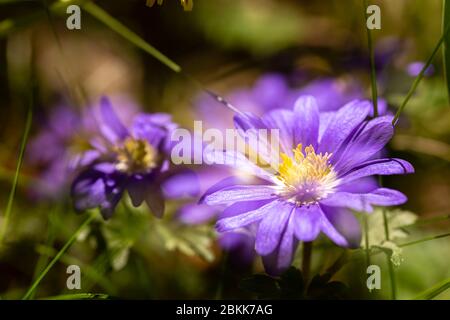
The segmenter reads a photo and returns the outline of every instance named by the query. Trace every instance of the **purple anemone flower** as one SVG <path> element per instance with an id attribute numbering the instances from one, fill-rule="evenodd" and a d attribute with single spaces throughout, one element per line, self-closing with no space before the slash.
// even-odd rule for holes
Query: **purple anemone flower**
<path id="1" fill-rule="evenodd" d="M 89 162 L 91 152 L 85 148 L 89 145 L 90 137 L 98 134 L 98 129 L 93 118 L 93 111 L 96 108 L 88 108 L 81 111 L 76 110 L 68 105 L 60 105 L 52 109 L 48 117 L 44 117 L 42 122 L 44 123 L 36 136 L 32 138 L 27 149 L 27 164 L 31 167 L 37 169 L 38 173 L 36 179 L 36 183 L 30 192 L 31 196 L 40 199 L 47 199 L 58 200 L 68 193 L 70 182 L 73 178 L 76 167 L 84 163 Z M 125 97 L 118 96 L 111 98 L 115 104 L 120 106 L 117 111 L 122 120 L 127 124 L 131 121 L 132 116 L 137 113 L 138 107 L 129 99 Z"/>
<path id="2" fill-rule="evenodd" d="M 113 215 L 116 206 L 126 190 L 129 194 L 132 204 L 137 207 L 145 202 L 155 216 L 160 217 L 164 214 L 164 198 L 179 198 L 187 196 L 195 196 L 198 192 L 197 177 L 192 172 L 184 170 L 169 170 L 170 165 L 169 158 L 172 145 L 170 138 L 171 134 L 178 126 L 171 121 L 170 115 L 164 113 L 146 114 L 139 114 L 135 116 L 129 129 L 119 120 L 108 99 L 102 98 L 100 108 L 100 116 L 98 120 L 98 126 L 101 134 L 91 139 L 90 161 L 77 176 L 73 182 L 71 191 L 76 210 L 81 211 L 98 207 L 106 220 Z"/>
<path id="3" fill-rule="evenodd" d="M 336 244 L 345 247 L 357 247 L 360 242 L 361 232 L 359 223 L 350 210 L 371 212 L 374 206 L 389 206 L 402 204 L 408 200 L 401 192 L 391 189 L 378 187 L 372 176 L 413 173 L 414 169 L 410 163 L 400 159 L 375 157 L 393 136 L 392 116 L 384 116 L 368 120 L 371 103 L 357 100 L 350 102 L 335 112 L 320 113 L 315 99 L 310 96 L 302 96 L 296 102 L 293 110 L 275 110 L 258 117 L 250 113 L 241 113 L 234 116 L 236 127 L 253 150 L 258 150 L 259 156 L 257 164 L 243 154 L 232 150 L 215 151 L 213 155 L 217 161 L 255 176 L 259 183 L 239 184 L 219 183 L 206 192 L 202 199 L 202 204 L 227 206 L 222 217 L 216 225 L 218 232 L 227 232 L 252 225 L 257 225 L 255 246 L 256 252 L 261 255 L 267 272 L 276 275 L 290 266 L 298 241 L 312 242 L 322 232 Z M 278 149 L 259 150 L 257 146 L 268 144 L 254 133 L 260 129 L 275 129 L 279 130 L 280 144 Z M 269 150 L 280 150 L 277 154 Z"/>
<path id="4" fill-rule="evenodd" d="M 227 95 L 226 100 L 241 110 L 261 115 L 269 111 L 277 109 L 292 109 L 297 97 L 302 93 L 314 95 L 318 100 L 320 111 L 332 111 L 352 100 L 362 96 L 362 90 L 356 83 L 326 78 L 314 80 L 302 89 L 294 89 L 290 87 L 286 77 L 280 74 L 270 73 L 259 78 L 251 88 L 236 90 Z M 219 234 L 219 245 L 230 253 L 230 257 L 242 265 L 248 264 L 254 260 L 254 240 L 255 235 L 254 228 L 243 228 Z M 223 132 L 227 129 L 235 127 L 230 119 L 233 113 L 209 96 L 202 95 L 198 101 L 196 110 L 199 117 L 203 119 L 206 127 L 218 129 Z M 204 204 L 190 203 L 181 207 L 178 212 L 178 219 L 185 224 L 199 224 L 208 222 L 214 219 L 226 217 L 220 214 L 223 210 L 224 206 L 211 206 Z M 201 193 L 205 192 L 207 187 L 234 173 L 229 168 L 222 166 L 206 166 L 197 171 L 201 187 Z"/>

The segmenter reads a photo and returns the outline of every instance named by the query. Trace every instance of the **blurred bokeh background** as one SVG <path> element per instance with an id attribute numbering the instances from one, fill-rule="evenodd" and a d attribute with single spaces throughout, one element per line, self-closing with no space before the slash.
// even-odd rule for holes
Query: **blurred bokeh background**
<path id="1" fill-rule="evenodd" d="M 181 126 L 192 128 L 194 121 L 206 116 L 212 127 L 232 119 L 222 105 L 205 96 L 205 88 L 229 99 L 238 108 L 252 110 L 259 99 L 270 99 L 270 88 L 261 81 L 269 77 L 293 95 L 301 92 L 320 95 L 327 105 L 340 97 L 371 98 L 369 55 L 363 1 L 254 0 L 194 0 L 192 11 L 185 11 L 179 1 L 165 0 L 162 5 L 146 6 L 146 0 L 109 1 L 99 0 L 96 4 L 182 67 L 182 73 L 174 72 L 81 8 L 81 30 L 67 30 L 66 24 L 67 13 L 51 9 L 56 1 L 17 1 L 0 1 L 0 224 L 4 223 L 4 216 L 13 180 L 28 110 L 32 107 L 33 115 L 29 142 L 53 125 L 52 114 L 62 106 L 77 112 L 98 102 L 103 94 L 112 97 L 119 109 L 140 108 L 148 112 L 169 112 Z M 191 227 L 177 220 L 176 212 L 181 203 L 174 201 L 168 205 L 165 218 L 160 221 L 147 214 L 145 206 L 129 215 L 124 205 L 109 222 L 95 221 L 50 271 L 37 289 L 35 298 L 74 293 L 66 289 L 66 265 L 77 264 L 83 269 L 82 292 L 98 292 L 121 298 L 251 298 L 255 293 L 242 289 L 241 280 L 263 270 L 258 259 L 244 266 L 237 264 L 218 245 L 212 222 Z M 399 244 L 448 233 L 450 208 L 450 109 L 441 56 L 439 52 L 401 117 L 395 136 L 386 152 L 393 156 L 408 159 L 417 171 L 413 175 L 387 177 L 383 184 L 402 190 L 410 200 L 398 212 L 406 217 L 413 212 L 421 222 L 402 229 Z M 0 295 L 2 299 L 20 298 L 35 278 L 61 247 L 84 218 L 73 211 L 68 192 L 63 186 L 44 195 L 43 174 L 51 161 L 62 161 L 64 154 L 53 153 L 50 160 L 46 158 L 52 146 L 37 147 L 30 144 L 26 150 L 6 235 L 0 250 Z M 381 7 L 381 30 L 373 30 L 378 92 L 389 113 L 394 113 L 403 100 L 421 66 L 429 57 L 441 35 L 442 0 L 415 1 L 371 1 Z M 444 237 L 399 248 L 400 262 L 395 268 L 398 299 L 413 298 L 426 289 L 450 277 L 450 237 Z M 367 292 L 364 258 L 362 254 L 341 268 L 332 278 L 347 284 L 349 298 L 391 298 L 389 278 L 384 254 L 373 256 L 374 262 L 383 267 L 382 288 L 371 293 Z M 314 252 L 313 269 L 317 273 L 326 269 L 343 251 L 324 240 L 318 242 Z M 437 296 L 442 299 L 450 298 L 448 292 Z M 59 131 L 67 129 L 61 120 Z M 408 225 L 400 221 L 397 226 Z"/>

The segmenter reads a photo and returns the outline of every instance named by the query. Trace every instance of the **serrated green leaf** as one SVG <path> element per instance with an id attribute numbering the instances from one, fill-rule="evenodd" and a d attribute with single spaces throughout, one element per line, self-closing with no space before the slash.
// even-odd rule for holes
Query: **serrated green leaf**
<path id="1" fill-rule="evenodd" d="M 398 209 L 391 210 L 378 208 L 373 211 L 373 213 L 367 216 L 369 232 L 369 242 L 370 246 L 374 246 L 383 247 L 383 243 L 386 241 L 384 220 L 383 215 L 384 211 L 388 220 L 390 240 L 394 240 L 406 238 L 409 234 L 401 227 L 412 224 L 417 220 L 417 215 L 409 211 Z M 364 247 L 365 245 L 364 241 L 362 241 L 360 246 Z"/>

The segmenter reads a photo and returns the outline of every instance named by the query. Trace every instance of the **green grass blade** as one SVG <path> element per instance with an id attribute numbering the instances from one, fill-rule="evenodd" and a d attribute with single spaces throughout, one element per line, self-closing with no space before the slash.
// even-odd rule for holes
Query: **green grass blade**
<path id="1" fill-rule="evenodd" d="M 106 276 L 105 276 L 96 268 L 90 264 L 87 264 L 80 260 L 74 257 L 67 254 L 61 255 L 60 262 L 66 265 L 77 265 L 81 267 L 83 271 L 83 275 L 88 279 L 89 279 L 95 284 L 97 284 L 101 287 L 108 293 L 113 295 L 117 295 L 118 290 L 117 289 Z M 50 247 L 41 245 L 36 248 L 37 252 L 43 256 L 50 258 L 55 257 L 58 252 L 54 249 Z M 83 288 L 86 290 L 89 290 L 89 285 L 83 284 Z"/>
<path id="2" fill-rule="evenodd" d="M 76 239 L 85 226 L 89 225 L 93 221 L 96 216 L 93 212 L 79 227 L 72 235 L 62 248 L 59 251 L 46 267 L 35 280 L 26 293 L 22 299 L 25 300 L 29 299 L 32 294 L 42 280 L 49 271 L 53 266 L 61 257 L 73 243 Z"/>
<path id="3" fill-rule="evenodd" d="M 45 10 L 35 9 L 32 13 L 14 19 L 10 18 L 0 21 L 0 37 L 8 36 L 10 33 L 22 28 L 26 27 L 32 23 L 38 21 L 46 16 Z M 66 14 L 66 7 L 72 4 L 82 5 L 86 0 L 70 0 L 66 1 L 56 1 L 51 5 L 49 9 L 52 13 L 60 15 Z M 2 4 L 0 1 L 0 5 Z"/>
<path id="4" fill-rule="evenodd" d="M 80 293 L 76 294 L 69 294 L 54 296 L 43 298 L 39 300 L 100 300 L 108 299 L 110 297 L 106 294 L 96 293 Z"/>
<path id="5" fill-rule="evenodd" d="M 427 237 L 417 240 L 401 244 L 397 245 L 400 247 L 404 247 L 413 245 L 433 240 L 444 238 L 450 236 L 450 233 L 445 233 L 447 234 L 443 234 L 435 236 L 431 236 Z"/>
<path id="6" fill-rule="evenodd" d="M 449 101 L 450 103 L 450 46 L 450 36 L 447 34 L 444 38 L 443 48 L 442 53 L 443 51 L 443 59 L 444 73 Z M 443 33 L 450 24 L 450 4 L 448 0 L 443 0 L 443 8 L 442 23 L 442 27 Z"/>
<path id="7" fill-rule="evenodd" d="M 400 116 L 410 99 L 414 93 L 418 85 L 422 79 L 426 70 L 427 70 L 434 58 L 440 47 L 446 38 L 449 34 L 450 28 L 450 24 L 446 26 L 446 27 L 438 42 L 433 50 L 432 54 L 429 57 L 419 74 L 415 79 L 412 84 L 405 98 L 400 106 L 397 111 L 391 123 L 395 126 L 397 123 Z"/>
<path id="8" fill-rule="evenodd" d="M 5 214 L 2 225 L 0 231 L 0 246 L 4 239 L 7 229 L 9 222 L 14 200 L 15 195 L 19 179 L 20 171 L 22 165 L 24 154 L 26 147 L 29 133 L 31 126 L 33 116 L 32 109 L 32 105 L 30 104 L 27 115 L 24 132 L 22 139 L 16 168 L 14 176 L 12 185 L 8 199 L 7 205 L 5 210 Z"/>
<path id="9" fill-rule="evenodd" d="M 438 222 L 444 221 L 446 220 L 450 220 L 450 214 L 444 214 L 446 215 L 441 215 L 432 217 L 419 219 L 415 222 L 411 224 L 401 226 L 398 228 L 409 228 L 416 227 L 424 225 L 431 224 Z"/>
<path id="10" fill-rule="evenodd" d="M 83 5 L 84 10 L 100 21 L 114 31 L 133 44 L 146 52 L 165 65 L 172 70 L 177 73 L 181 71 L 181 67 L 169 58 L 163 54 L 139 36 L 109 14 L 101 8 L 92 2 L 89 2 Z"/>
<path id="11" fill-rule="evenodd" d="M 441 293 L 445 291 L 450 288 L 450 278 L 449 278 L 445 280 L 422 292 L 422 293 L 415 297 L 414 300 L 428 300 L 432 299 Z"/>

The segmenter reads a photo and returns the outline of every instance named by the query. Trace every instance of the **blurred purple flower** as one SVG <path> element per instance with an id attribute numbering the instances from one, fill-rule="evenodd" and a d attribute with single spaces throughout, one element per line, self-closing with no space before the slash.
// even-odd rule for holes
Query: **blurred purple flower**
<path id="1" fill-rule="evenodd" d="M 327 78 L 322 78 L 314 81 L 297 91 L 296 97 L 303 95 L 310 95 L 315 97 L 320 111 L 332 111 L 336 110 L 351 100 L 363 98 L 363 90 L 357 83 L 349 81 L 345 81 L 337 79 Z M 291 110 L 295 101 L 295 99 L 289 107 Z"/>
<path id="2" fill-rule="evenodd" d="M 164 198 L 178 198 L 188 196 L 195 196 L 198 192 L 196 175 L 190 171 L 184 170 L 169 170 L 170 165 L 169 158 L 172 145 L 170 138 L 172 131 L 178 127 L 172 122 L 170 115 L 162 113 L 148 114 L 139 114 L 135 116 L 129 129 L 120 121 L 107 98 L 102 98 L 98 123 L 100 134 L 91 138 L 90 160 L 83 163 L 83 169 L 74 180 L 71 192 L 76 210 L 81 211 L 98 207 L 106 220 L 113 215 L 116 206 L 122 197 L 125 191 L 127 191 L 134 206 L 140 206 L 144 201 L 155 216 L 160 217 L 164 214 Z"/>
<path id="3" fill-rule="evenodd" d="M 271 274 L 278 274 L 291 264 L 298 241 L 314 241 L 321 231 L 337 244 L 346 247 L 357 247 L 360 242 L 361 232 L 359 223 L 350 210 L 371 212 L 374 205 L 386 206 L 403 204 L 408 198 L 398 191 L 386 188 L 379 188 L 372 176 L 413 173 L 413 166 L 404 160 L 391 158 L 379 159 L 373 158 L 393 136 L 392 116 L 383 116 L 367 121 L 371 107 L 370 103 L 354 100 L 335 112 L 321 113 L 315 99 L 310 96 L 302 96 L 296 101 L 294 110 L 275 110 L 258 117 L 250 113 L 235 114 L 235 125 L 247 140 L 257 143 L 249 137 L 258 129 L 280 129 L 281 162 L 273 153 L 260 153 L 265 163 L 271 164 L 271 168 L 262 168 L 252 162 L 243 154 L 229 150 L 215 152 L 216 159 L 225 158 L 235 160 L 228 163 L 234 168 L 255 176 L 259 183 L 240 184 L 219 183 L 206 192 L 202 199 L 204 204 L 227 206 L 216 226 L 219 232 L 227 232 L 257 224 L 255 247 L 257 253 L 262 256 L 266 271 Z M 257 150 L 257 145 L 251 145 L 252 149 Z"/>
<path id="4" fill-rule="evenodd" d="M 410 75 L 412 77 L 417 77 L 420 73 L 423 68 L 424 68 L 425 64 L 426 63 L 419 61 L 409 63 L 406 70 L 409 76 Z M 435 66 L 431 65 L 425 70 L 424 75 L 427 76 L 432 76 L 434 73 L 435 72 L 434 67 Z"/>
<path id="5" fill-rule="evenodd" d="M 43 119 L 41 128 L 36 137 L 30 140 L 27 152 L 27 164 L 38 171 L 36 183 L 30 193 L 34 197 L 41 199 L 48 199 L 57 200 L 64 196 L 67 192 L 76 167 L 90 156 L 83 153 L 88 146 L 90 137 L 96 134 L 98 128 L 93 120 L 93 108 L 85 109 L 81 111 L 76 110 L 66 105 L 60 105 L 50 111 L 49 117 Z M 116 104 L 121 106 L 116 110 L 125 123 L 129 123 L 132 116 L 136 113 L 138 109 L 136 105 L 128 99 L 124 97 L 117 96 L 112 99 Z"/>

